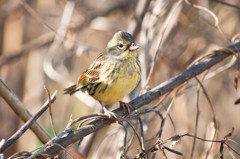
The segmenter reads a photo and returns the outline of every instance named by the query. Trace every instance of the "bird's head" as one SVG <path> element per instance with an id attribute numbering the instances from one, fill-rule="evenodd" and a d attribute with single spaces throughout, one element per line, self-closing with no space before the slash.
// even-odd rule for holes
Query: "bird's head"
<path id="1" fill-rule="evenodd" d="M 115 33 L 113 37 L 109 42 L 105 51 L 105 54 L 108 56 L 110 56 L 117 59 L 124 60 L 130 59 L 134 59 L 137 57 L 137 53 L 136 51 L 139 47 L 139 46 L 135 44 L 134 39 L 132 35 L 126 32 L 122 31 Z"/>

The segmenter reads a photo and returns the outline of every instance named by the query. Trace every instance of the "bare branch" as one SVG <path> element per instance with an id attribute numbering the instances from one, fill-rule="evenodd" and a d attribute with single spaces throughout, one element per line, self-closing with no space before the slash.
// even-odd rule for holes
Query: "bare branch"
<path id="1" fill-rule="evenodd" d="M 50 93 L 47 87 L 45 85 L 44 88 L 46 91 L 48 97 L 49 105 L 49 110 L 51 125 L 55 136 L 57 136 L 56 130 L 55 127 L 53 120 L 52 110 L 51 107 L 51 102 L 52 104 L 51 99 Z"/>
<path id="2" fill-rule="evenodd" d="M 32 115 L 31 114 L 21 102 L 18 98 L 2 79 L 0 77 L 0 96 L 4 97 L 3 98 L 17 115 L 25 122 L 26 122 L 30 119 Z M 39 122 L 36 121 L 31 127 L 31 129 L 40 140 L 41 142 L 46 143 L 51 139 L 50 135 L 48 133 L 42 126 Z"/>
<path id="3" fill-rule="evenodd" d="M 0 147 L 0 152 L 2 152 L 13 143 L 26 132 L 33 123 L 36 122 L 36 121 L 47 109 L 51 104 L 49 102 L 53 103 L 55 101 L 57 92 L 56 90 L 51 97 L 50 100 L 46 101 L 37 113 L 28 120 L 18 131 L 7 140 L 5 144 L 2 145 L 2 147 Z"/>

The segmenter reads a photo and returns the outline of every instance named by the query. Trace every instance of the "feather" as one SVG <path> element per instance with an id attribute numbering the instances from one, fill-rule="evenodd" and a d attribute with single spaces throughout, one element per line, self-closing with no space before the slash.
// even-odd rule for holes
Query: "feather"
<path id="1" fill-rule="evenodd" d="M 65 89 L 64 90 L 64 94 L 70 94 L 71 95 L 80 90 L 82 88 L 78 87 L 75 83 L 75 85 L 73 85 Z"/>

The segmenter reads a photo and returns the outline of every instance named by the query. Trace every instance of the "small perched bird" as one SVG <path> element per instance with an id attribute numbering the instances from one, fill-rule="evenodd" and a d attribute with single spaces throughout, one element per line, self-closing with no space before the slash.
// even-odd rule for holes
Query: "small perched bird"
<path id="1" fill-rule="evenodd" d="M 71 95 L 80 90 L 87 93 L 94 98 L 99 101 L 104 111 L 110 118 L 112 117 L 116 118 L 115 114 L 104 107 L 104 104 L 111 104 L 119 101 L 121 107 L 126 108 L 130 113 L 130 105 L 126 103 L 120 101 L 123 97 L 127 95 L 136 87 L 139 82 L 141 77 L 141 73 L 140 62 L 138 58 L 137 49 L 140 47 L 135 44 L 134 39 L 131 34 L 121 31 L 117 32 L 109 42 L 105 50 L 98 57 L 87 70 L 82 73 L 79 77 L 77 84 L 73 85 L 68 88 L 64 89 L 64 94 L 69 94 Z"/>

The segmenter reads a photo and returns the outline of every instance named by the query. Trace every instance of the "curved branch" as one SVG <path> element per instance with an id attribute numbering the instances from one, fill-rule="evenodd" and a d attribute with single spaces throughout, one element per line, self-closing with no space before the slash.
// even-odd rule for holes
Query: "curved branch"
<path id="1" fill-rule="evenodd" d="M 240 42 L 227 46 L 226 48 L 214 51 L 212 55 L 198 63 L 192 66 L 180 74 L 170 79 L 156 87 L 150 91 L 136 98 L 129 103 L 130 104 L 137 109 L 145 105 L 160 97 L 170 91 L 171 91 L 182 84 L 194 77 L 200 74 L 231 55 L 235 52 L 240 52 Z M 90 134 L 100 129 L 113 123 L 115 121 L 107 120 L 96 120 L 79 129 L 74 131 L 72 130 L 55 138 L 47 143 L 45 148 L 36 153 L 39 154 L 49 156 L 53 156 L 58 154 L 62 149 L 55 145 L 58 144 L 64 147 L 66 147 L 81 139 Z M 127 115 L 119 108 L 113 111 L 119 116 Z"/>

